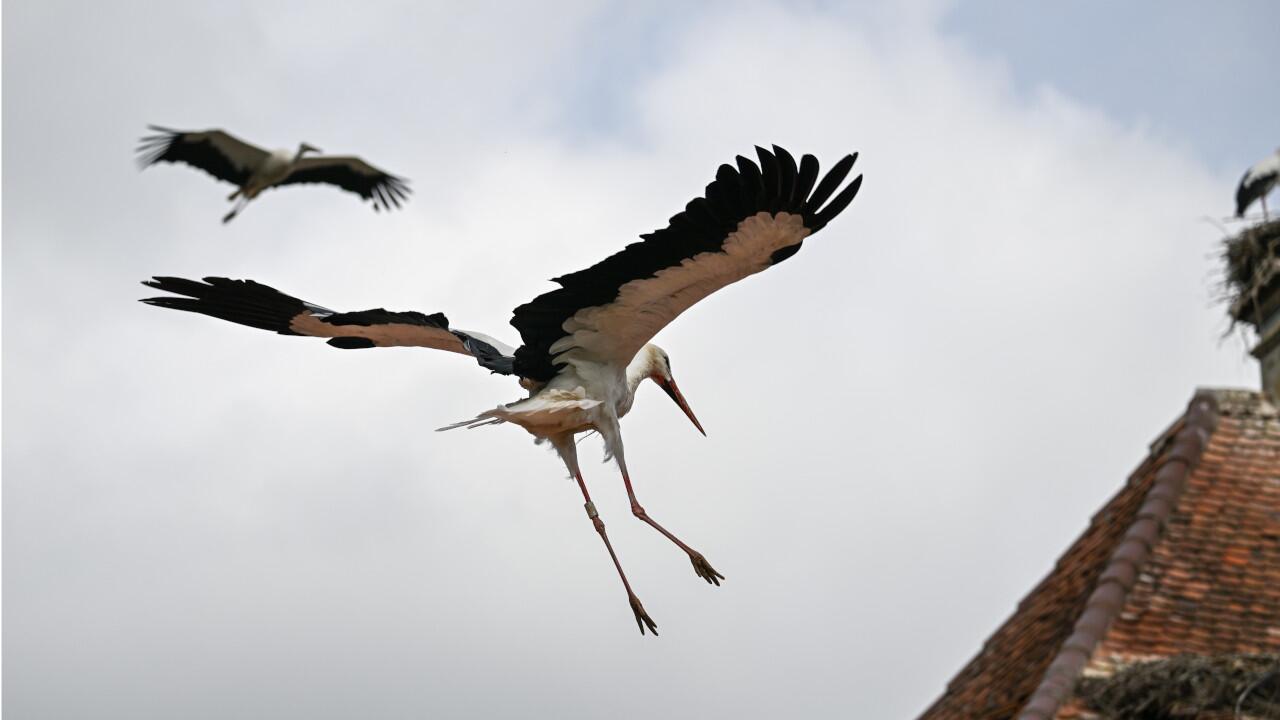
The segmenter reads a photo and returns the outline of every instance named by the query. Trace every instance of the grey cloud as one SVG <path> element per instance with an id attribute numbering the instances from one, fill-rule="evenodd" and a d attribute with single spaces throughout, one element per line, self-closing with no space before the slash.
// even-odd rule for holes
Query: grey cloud
<path id="1" fill-rule="evenodd" d="M 1225 205 L 1233 180 L 1190 149 L 1054 89 L 1025 93 L 998 63 L 947 40 L 935 5 L 897 17 L 836 8 L 711 10 L 654 19 L 667 54 L 614 89 L 627 118 L 620 133 L 570 123 L 590 84 L 556 77 L 597 61 L 604 4 L 494 14 L 415 4 L 377 6 L 362 14 L 308 5 L 113 6 L 25 3 L 6 6 L 4 256 L 5 710 L 22 717 L 778 717 L 911 717 L 927 704 L 1117 486 L 1197 385 L 1255 385 L 1255 371 L 1210 301 L 1215 230 L 1196 219 Z M 328 307 L 444 310 L 455 323 L 513 341 L 509 309 L 549 287 L 545 278 L 583 267 L 666 221 L 734 155 L 769 141 L 831 161 L 856 149 L 867 181 L 857 201 L 788 263 L 705 301 L 658 337 L 709 437 L 703 440 L 657 391 L 645 387 L 623 428 L 639 495 L 650 512 L 702 549 L 728 580 L 709 590 L 678 551 L 630 517 L 617 473 L 584 442 L 584 469 L 612 539 L 663 637 L 639 638 L 612 570 L 557 459 L 511 427 L 436 434 L 432 429 L 521 395 L 515 385 L 452 356 L 406 349 L 353 352 L 139 305 L 141 279 L 156 274 L 249 276 Z M 376 215 L 334 190 L 273 191 L 227 229 L 218 224 L 227 188 L 181 167 L 135 171 L 128 150 L 145 122 L 224 126 L 270 145 L 307 141 L 360 153 L 412 177 L 416 194 L 402 212 Z"/>

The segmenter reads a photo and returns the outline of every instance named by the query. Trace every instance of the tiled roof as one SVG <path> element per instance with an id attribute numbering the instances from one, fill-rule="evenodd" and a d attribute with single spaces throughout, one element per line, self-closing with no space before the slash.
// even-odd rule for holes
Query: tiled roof
<path id="1" fill-rule="evenodd" d="M 1260 394 L 1242 391 L 1201 391 L 1193 398 L 1186 413 L 1153 444 L 1151 453 L 1120 490 L 1092 519 L 1089 527 L 1060 559 L 1052 572 L 1032 591 L 919 720 L 1046 720 L 1077 715 L 1068 705 L 1070 691 L 1080 674 L 1107 674 L 1125 663 L 1186 653 L 1202 654 L 1280 652 L 1280 415 Z"/>

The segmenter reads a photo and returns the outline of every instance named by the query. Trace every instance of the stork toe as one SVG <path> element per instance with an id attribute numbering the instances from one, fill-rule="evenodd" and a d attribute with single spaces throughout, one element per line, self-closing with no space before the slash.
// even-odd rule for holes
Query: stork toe
<path id="1" fill-rule="evenodd" d="M 715 570 L 701 553 L 694 552 L 689 555 L 696 574 L 710 584 L 719 585 L 724 576 Z"/>
<path id="2" fill-rule="evenodd" d="M 638 628 L 643 636 L 646 629 L 655 636 L 658 636 L 655 623 L 644 609 L 638 597 L 632 594 L 629 599 L 631 607 L 635 616 Z"/>

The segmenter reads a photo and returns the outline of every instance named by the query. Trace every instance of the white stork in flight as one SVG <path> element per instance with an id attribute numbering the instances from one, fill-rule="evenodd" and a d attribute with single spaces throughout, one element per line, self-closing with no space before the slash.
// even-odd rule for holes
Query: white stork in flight
<path id="1" fill-rule="evenodd" d="M 158 276 L 143 284 L 172 294 L 142 300 L 148 304 L 198 313 L 282 334 L 330 338 L 327 344 L 344 349 L 402 346 L 435 348 L 473 357 L 485 370 L 517 377 L 529 396 L 441 430 L 511 422 L 554 447 L 581 489 L 587 515 L 606 546 L 623 583 L 639 629 L 656 633 L 656 626 L 632 590 L 590 496 L 578 464 L 575 435 L 597 430 L 620 471 L 635 516 L 674 542 L 690 558 L 696 575 L 717 586 L 723 578 L 704 556 L 657 523 L 640 504 L 627 469 L 619 421 L 631 409 L 638 386 L 652 379 L 681 409 L 700 432 L 702 428 L 674 380 L 668 353 L 648 341 L 689 307 L 714 292 L 791 257 L 809 235 L 819 231 L 851 202 L 862 184 L 860 175 L 841 188 L 857 157 L 845 156 L 819 182 L 819 164 L 812 155 L 804 155 L 798 164 L 788 152 L 775 146 L 771 152 L 757 147 L 759 164 L 738 155 L 735 165 L 721 165 L 714 181 L 665 226 L 591 267 L 554 279 L 561 286 L 516 308 L 512 322 L 524 344 L 516 350 L 484 334 L 452 327 L 444 314 L 378 309 L 340 313 L 299 299 L 253 281 L 208 277 L 202 281 Z"/>
<path id="2" fill-rule="evenodd" d="M 1269 215 L 1266 203 L 1266 197 L 1276 185 L 1280 175 L 1280 148 L 1245 172 L 1239 184 L 1236 195 L 1236 216 L 1242 218 L 1248 207 L 1258 200 L 1262 202 L 1264 220 L 1269 220 Z"/>
<path id="3" fill-rule="evenodd" d="M 160 162 L 181 162 L 203 170 L 218 179 L 237 185 L 238 189 L 227 198 L 239 201 L 221 222 L 228 223 L 253 199 L 268 188 L 300 183 L 327 183 L 357 194 L 366 200 L 372 200 L 375 210 L 398 208 L 409 192 L 405 179 L 390 174 L 355 156 L 326 156 L 304 157 L 307 153 L 320 153 L 320 149 L 302 142 L 295 152 L 284 149 L 270 151 L 254 146 L 220 129 L 186 132 L 154 126 L 147 126 L 158 134 L 143 137 L 137 150 L 141 168 Z"/>

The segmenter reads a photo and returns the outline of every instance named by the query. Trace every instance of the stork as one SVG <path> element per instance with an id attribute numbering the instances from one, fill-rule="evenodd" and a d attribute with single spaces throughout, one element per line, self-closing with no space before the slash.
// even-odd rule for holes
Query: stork
<path id="1" fill-rule="evenodd" d="M 798 164 L 788 152 L 774 145 L 772 152 L 756 147 L 759 164 L 739 155 L 734 165 L 723 164 L 702 197 L 695 198 L 663 228 L 642 236 L 641 240 L 589 268 L 554 279 L 561 286 L 516 308 L 511 322 L 524 342 L 517 350 L 487 335 L 454 327 L 443 314 L 379 309 L 338 313 L 253 281 L 208 277 L 201 281 L 172 277 L 154 277 L 143 284 L 171 295 L 143 299 L 148 304 L 207 315 L 281 334 L 328 338 L 328 344 L 343 349 L 403 346 L 434 348 L 472 357 L 482 369 L 516 377 L 529 396 L 440 429 L 512 423 L 554 447 L 583 495 L 586 513 L 606 547 L 620 577 L 640 632 L 657 634 L 656 625 L 633 591 L 590 495 L 578 463 L 575 435 L 596 430 L 620 471 L 633 514 L 676 544 L 689 557 L 696 575 L 717 587 L 724 578 L 702 555 L 652 518 L 638 500 L 627 468 L 619 421 L 630 411 L 640 384 L 651 379 L 675 402 L 699 432 L 706 434 L 672 375 L 670 355 L 649 340 L 689 307 L 716 291 L 789 258 L 851 202 L 861 186 L 861 174 L 841 189 L 857 155 L 845 156 L 818 182 L 819 164 L 812 155 L 804 155 Z"/>
<path id="2" fill-rule="evenodd" d="M 181 162 L 202 170 L 219 179 L 237 185 L 238 189 L 226 199 L 239 201 L 222 219 L 223 224 L 229 222 L 253 199 L 268 188 L 297 183 L 325 183 L 337 186 L 372 201 L 375 210 L 398 208 L 409 192 L 405 179 L 390 174 L 355 156 L 327 156 L 303 157 L 309 153 L 320 153 L 319 149 L 307 143 L 300 143 L 296 152 L 285 149 L 269 151 L 246 142 L 220 129 L 186 132 L 155 126 L 147 126 L 158 134 L 142 137 L 138 149 L 140 167 L 145 168 L 159 162 Z"/>
<path id="3" fill-rule="evenodd" d="M 1236 195 L 1236 217 L 1242 217 L 1249 206 L 1256 201 L 1261 200 L 1263 209 L 1264 220 L 1269 220 L 1269 215 L 1266 203 L 1266 196 L 1275 187 L 1280 176 L 1280 147 L 1275 152 L 1259 162 L 1247 171 L 1243 176 L 1238 187 Z"/>

